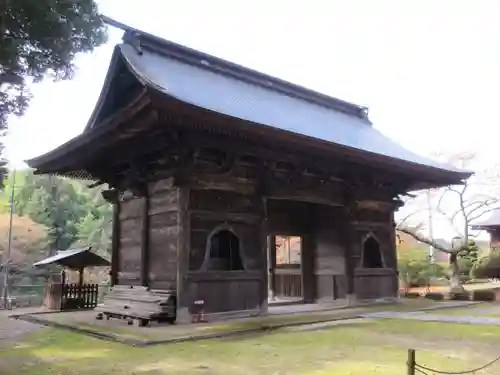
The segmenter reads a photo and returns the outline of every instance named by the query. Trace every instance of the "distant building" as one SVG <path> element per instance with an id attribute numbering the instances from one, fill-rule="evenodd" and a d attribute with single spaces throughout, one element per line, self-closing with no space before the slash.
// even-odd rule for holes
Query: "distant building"
<path id="1" fill-rule="evenodd" d="M 471 225 L 471 229 L 476 230 L 483 230 L 487 232 L 490 236 L 490 240 L 489 245 L 490 249 L 500 248 L 500 209 L 496 209 L 489 218 L 482 222 L 477 224 Z"/>

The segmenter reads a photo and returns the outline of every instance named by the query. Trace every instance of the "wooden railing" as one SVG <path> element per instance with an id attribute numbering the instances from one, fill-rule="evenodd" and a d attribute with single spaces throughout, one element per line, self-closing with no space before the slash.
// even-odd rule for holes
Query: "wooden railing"
<path id="1" fill-rule="evenodd" d="M 62 310 L 87 309 L 96 307 L 98 303 L 99 293 L 99 288 L 98 284 L 83 284 L 81 287 L 77 284 L 67 284 L 63 285 L 59 283 L 54 283 L 47 285 L 45 292 L 44 303 L 45 307 L 54 310 Z"/>

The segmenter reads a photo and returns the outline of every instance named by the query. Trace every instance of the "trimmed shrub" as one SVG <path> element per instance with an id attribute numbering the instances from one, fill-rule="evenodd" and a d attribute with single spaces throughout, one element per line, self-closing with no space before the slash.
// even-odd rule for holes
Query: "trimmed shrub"
<path id="1" fill-rule="evenodd" d="M 472 294 L 472 300 L 475 301 L 495 301 L 496 299 L 496 294 L 494 291 L 490 290 L 474 290 Z"/>
<path id="2" fill-rule="evenodd" d="M 470 275 L 468 274 L 460 274 L 459 279 L 460 277 L 461 284 L 468 284 L 472 282 L 472 279 Z"/>
<path id="3" fill-rule="evenodd" d="M 419 298 L 421 296 L 420 293 L 414 292 L 407 292 L 403 294 L 403 297 L 406 298 Z"/>
<path id="4" fill-rule="evenodd" d="M 450 293 L 449 299 L 452 300 L 465 301 L 470 300 L 470 297 L 468 292 L 460 292 L 456 293 Z"/>
<path id="5" fill-rule="evenodd" d="M 425 294 L 425 298 L 430 299 L 436 301 L 440 301 L 444 300 L 444 296 L 442 293 L 434 292 L 429 292 Z"/>

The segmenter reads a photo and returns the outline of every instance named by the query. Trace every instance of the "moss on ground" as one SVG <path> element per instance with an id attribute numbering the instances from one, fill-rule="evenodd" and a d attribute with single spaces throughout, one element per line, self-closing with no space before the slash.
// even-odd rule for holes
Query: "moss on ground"
<path id="1" fill-rule="evenodd" d="M 135 348 L 91 338 L 87 336 L 57 329 L 45 329 L 33 335 L 13 348 L 0 352 L 0 374 L 5 375 L 91 375 L 113 374 L 118 375 L 138 374 L 151 375 L 198 373 L 203 374 L 253 374 L 260 375 L 276 373 L 318 375 L 357 375 L 374 374 L 397 375 L 406 373 L 405 365 L 408 347 L 417 349 L 417 362 L 446 371 L 459 371 L 484 364 L 497 355 L 496 347 L 500 341 L 500 327 L 477 326 L 382 319 L 358 324 L 341 325 L 318 331 L 288 332 L 280 331 L 233 338 L 139 348 Z M 500 374 L 500 366 L 493 366 L 481 374 Z"/>

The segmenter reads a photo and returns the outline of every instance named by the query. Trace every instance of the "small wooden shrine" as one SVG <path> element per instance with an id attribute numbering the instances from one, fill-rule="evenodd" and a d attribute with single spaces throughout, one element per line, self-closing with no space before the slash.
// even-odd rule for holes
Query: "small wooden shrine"
<path id="1" fill-rule="evenodd" d="M 399 204 L 398 195 L 412 190 L 458 184 L 470 174 L 416 155 L 390 140 L 372 126 L 366 108 L 333 98 L 154 36 L 121 24 L 125 31 L 123 43 L 116 46 L 98 103 L 83 133 L 49 153 L 28 161 L 38 172 L 91 180 L 110 187 L 103 195 L 114 207 L 111 272 L 113 285 L 145 286 L 155 290 L 175 290 L 177 322 L 189 322 L 197 301 L 203 300 L 207 319 L 267 312 L 269 292 L 278 297 L 293 297 L 303 303 L 329 301 L 354 302 L 396 297 L 398 288 L 393 215 Z M 286 257 L 276 244 L 280 236 L 300 238 Z"/>
<path id="2" fill-rule="evenodd" d="M 44 306 L 53 310 L 69 310 L 93 308 L 97 306 L 99 291 L 97 284 L 88 284 L 84 283 L 84 270 L 89 267 L 109 266 L 110 262 L 104 258 L 92 252 L 90 247 L 74 249 L 59 251 L 54 255 L 35 263 L 33 267 L 44 267 L 52 265 L 58 265 L 63 267 L 60 282 L 54 282 L 47 284 L 44 295 Z M 74 271 L 78 271 L 79 279 L 79 283 L 67 283 L 65 268 Z"/>

